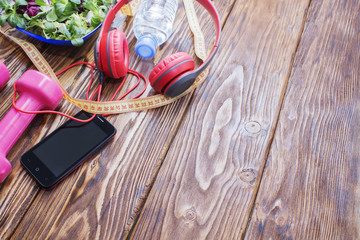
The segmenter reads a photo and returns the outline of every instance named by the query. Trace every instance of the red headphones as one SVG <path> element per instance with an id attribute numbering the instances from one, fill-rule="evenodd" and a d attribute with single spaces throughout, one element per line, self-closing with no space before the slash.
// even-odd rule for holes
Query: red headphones
<path id="1" fill-rule="evenodd" d="M 219 16 L 213 4 L 208 0 L 197 0 L 209 13 L 216 25 L 217 37 L 213 48 L 207 59 L 196 69 L 194 61 L 190 55 L 184 52 L 179 52 L 167 57 L 154 67 L 150 74 L 149 79 L 151 85 L 156 91 L 170 97 L 174 97 L 179 95 L 191 86 L 200 73 L 208 66 L 216 51 L 220 40 L 221 30 Z M 121 31 L 116 29 L 109 31 L 116 14 L 124 4 L 127 4 L 131 0 L 121 0 L 109 10 L 105 19 L 99 36 L 94 47 L 94 56 L 96 65 L 99 70 L 104 72 L 108 76 L 117 79 L 125 76 L 128 70 L 129 62 L 129 53 L 128 46 L 125 34 Z"/>

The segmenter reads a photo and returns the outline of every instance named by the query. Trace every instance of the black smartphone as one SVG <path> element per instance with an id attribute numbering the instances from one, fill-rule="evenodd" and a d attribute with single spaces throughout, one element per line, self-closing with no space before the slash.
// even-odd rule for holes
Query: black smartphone
<path id="1" fill-rule="evenodd" d="M 52 188 L 74 170 L 97 150 L 110 140 L 116 133 L 115 127 L 99 114 L 93 120 L 87 123 L 83 123 L 73 120 L 69 120 L 59 127 L 24 154 L 21 158 L 21 163 L 37 181 L 43 188 Z M 90 118 L 93 115 L 84 111 L 80 111 L 75 117 L 85 120 Z"/>

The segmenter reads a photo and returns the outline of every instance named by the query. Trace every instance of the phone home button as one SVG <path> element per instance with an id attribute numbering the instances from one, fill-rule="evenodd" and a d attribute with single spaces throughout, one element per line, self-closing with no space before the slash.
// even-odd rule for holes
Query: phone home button
<path id="1" fill-rule="evenodd" d="M 34 169 L 36 170 L 35 171 L 37 172 L 41 169 L 38 167 Z"/>

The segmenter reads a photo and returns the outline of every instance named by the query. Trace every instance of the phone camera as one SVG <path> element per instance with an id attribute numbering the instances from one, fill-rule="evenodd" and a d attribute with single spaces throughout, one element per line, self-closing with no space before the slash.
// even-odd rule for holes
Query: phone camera
<path id="1" fill-rule="evenodd" d="M 38 167 L 36 168 L 35 169 L 36 172 L 40 171 L 40 168 Z"/>

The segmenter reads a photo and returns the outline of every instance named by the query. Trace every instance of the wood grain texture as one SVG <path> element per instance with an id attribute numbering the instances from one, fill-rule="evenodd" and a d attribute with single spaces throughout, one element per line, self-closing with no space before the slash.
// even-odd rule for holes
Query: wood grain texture
<path id="1" fill-rule="evenodd" d="M 246 239 L 360 239 L 360 149 L 360 91 L 360 56 L 360 6 L 358 1 L 322 1 L 314 0 L 311 5 L 297 55 L 295 61 L 279 122 L 264 174 L 251 221 L 246 235 Z"/>
<path id="2" fill-rule="evenodd" d="M 114 140 L 53 190 L 49 191 L 40 190 L 36 188 L 32 191 L 33 197 L 28 201 L 12 207 L 18 208 L 22 206 L 28 209 L 24 216 L 22 211 L 14 219 L 15 228 L 6 224 L 6 219 L 12 216 L 10 212 L 5 212 L 4 219 L 4 228 L 0 229 L 0 236 L 6 238 L 10 236 L 15 239 L 27 238 L 34 239 L 61 239 L 65 238 L 94 239 L 117 239 L 127 234 L 139 212 L 151 185 L 174 135 L 191 99 L 191 94 L 173 104 L 160 109 L 143 112 L 129 113 L 108 118 L 116 127 L 118 132 Z M 154 60 L 144 60 L 132 54 L 130 60 L 132 67 L 147 76 L 158 61 L 173 52 L 178 51 L 192 52 L 193 47 L 191 34 L 188 29 L 186 18 L 181 4 L 174 29 L 177 34 L 159 49 Z M 62 51 L 61 57 L 48 46 L 40 49 L 53 68 L 58 70 L 72 62 L 81 60 L 92 61 L 92 55 L 93 41 L 76 51 Z M 86 87 L 84 83 L 89 76 L 89 70 L 85 68 L 81 74 L 75 74 L 80 68 L 64 73 L 60 80 L 73 96 L 81 96 L 78 92 Z M 37 186 L 20 167 L 13 175 L 17 180 L 17 184 L 13 179 L 7 181 L 8 186 L 16 192 L 20 183 L 26 179 L 24 186 L 28 192 L 30 187 Z M 16 156 L 20 156 L 22 151 L 35 143 L 45 135 L 35 133 L 44 126 L 39 121 L 36 128 L 29 131 L 39 138 L 29 139 L 23 148 L 17 149 Z M 214 38 L 212 22 L 207 17 L 202 22 L 208 43 Z M 224 1 L 217 6 L 223 23 L 232 5 L 233 1 Z M 112 92 L 118 83 L 114 81 L 108 81 L 104 94 Z M 134 47 L 135 41 L 128 28 L 130 52 Z M 75 111 L 69 105 L 65 104 L 62 110 Z M 16 199 L 15 193 L 4 199 Z M 22 180 L 15 174 L 23 174 Z M 147 94 L 152 94 L 153 90 L 148 89 Z M 60 122 L 55 122 L 51 126 L 57 126 Z M 62 59 L 61 63 L 56 59 Z M 203 12 L 199 7 L 198 11 Z"/>
<path id="3" fill-rule="evenodd" d="M 135 239 L 240 239 L 244 234 L 264 166 L 283 98 L 293 57 L 297 47 L 309 1 L 254 1 L 236 1 L 232 11 L 223 30 L 220 51 L 212 68 L 214 73 L 206 85 L 201 86 L 194 98 L 186 116 L 170 148 L 130 238 Z"/>

